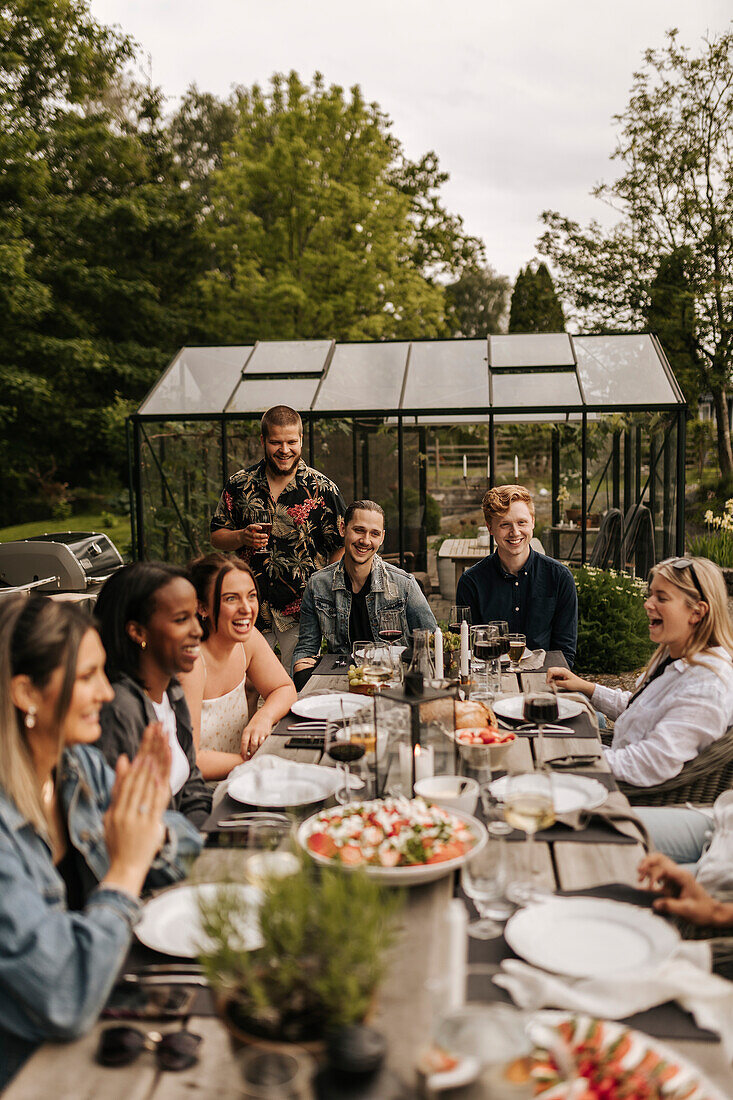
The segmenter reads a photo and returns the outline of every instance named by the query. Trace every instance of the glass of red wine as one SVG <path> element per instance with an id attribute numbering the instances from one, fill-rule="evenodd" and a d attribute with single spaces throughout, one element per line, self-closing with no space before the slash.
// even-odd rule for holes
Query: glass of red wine
<path id="1" fill-rule="evenodd" d="M 449 628 L 450 632 L 456 635 L 460 635 L 462 621 L 467 622 L 470 628 L 472 620 L 471 612 L 469 606 L 456 605 L 452 605 L 449 618 Z"/>
<path id="2" fill-rule="evenodd" d="M 537 768 L 544 768 L 544 742 L 543 737 L 545 726 L 557 723 L 559 712 L 558 702 L 556 692 L 553 684 L 549 684 L 543 691 L 529 691 L 524 694 L 523 715 L 524 719 L 537 729 L 538 733 L 534 748 L 535 759 Z"/>
<path id="3" fill-rule="evenodd" d="M 477 626 L 472 629 L 473 654 L 475 662 L 474 680 L 476 685 L 471 697 L 484 698 L 492 698 L 501 688 L 501 673 L 500 669 L 501 647 L 500 637 L 495 627 L 485 626 Z"/>
<path id="4" fill-rule="evenodd" d="M 495 620 L 488 623 L 488 626 L 496 629 L 500 637 L 501 651 L 502 655 L 509 655 L 509 627 L 507 621 Z"/>
<path id="5" fill-rule="evenodd" d="M 349 765 L 363 759 L 367 747 L 363 736 L 357 736 L 351 724 L 343 716 L 330 719 L 326 722 L 324 745 L 326 753 L 335 763 L 341 774 L 341 783 L 335 794 L 336 800 L 341 804 L 347 804 L 351 799 L 351 777 Z"/>
<path id="6" fill-rule="evenodd" d="M 382 611 L 379 617 L 379 639 L 389 646 L 398 644 L 403 636 L 401 617 L 400 613 L 395 611 Z"/>

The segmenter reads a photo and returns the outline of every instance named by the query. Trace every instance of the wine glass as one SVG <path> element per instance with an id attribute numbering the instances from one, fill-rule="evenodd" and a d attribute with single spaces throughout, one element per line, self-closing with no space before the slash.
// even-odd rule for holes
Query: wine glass
<path id="1" fill-rule="evenodd" d="M 495 620 L 488 622 L 487 627 L 496 628 L 500 637 L 502 655 L 508 655 L 509 651 L 509 629 L 508 622 L 503 620 Z"/>
<path id="2" fill-rule="evenodd" d="M 372 643 L 365 649 L 361 671 L 362 677 L 365 683 L 372 685 L 377 689 L 393 680 L 395 676 L 395 662 L 390 647 Z"/>
<path id="3" fill-rule="evenodd" d="M 525 721 L 536 727 L 538 731 L 534 752 L 536 763 L 538 767 L 544 766 L 544 749 L 543 732 L 546 725 L 556 723 L 558 719 L 559 711 L 555 685 L 550 683 L 543 691 L 527 691 L 524 696 L 523 715 Z"/>
<path id="4" fill-rule="evenodd" d="M 510 773 L 506 776 L 503 798 L 505 819 L 511 826 L 525 831 L 529 869 L 529 880 L 514 882 L 507 888 L 507 896 L 519 906 L 545 900 L 553 893 L 539 883 L 535 863 L 535 833 L 554 824 L 555 818 L 551 775 L 543 771 Z"/>
<path id="5" fill-rule="evenodd" d="M 507 874 L 505 843 L 506 836 L 512 828 L 503 821 L 490 821 L 487 826 L 489 840 L 482 850 L 466 859 L 461 869 L 461 884 L 463 891 L 474 903 L 481 917 L 468 925 L 468 936 L 479 939 L 493 939 L 502 934 L 503 924 L 514 912 L 515 906 L 506 898 Z"/>
<path id="6" fill-rule="evenodd" d="M 356 667 L 361 667 L 364 662 L 364 657 L 368 648 L 374 645 L 372 638 L 371 639 L 359 640 L 353 642 L 351 652 L 351 657 L 353 662 Z"/>
<path id="7" fill-rule="evenodd" d="M 500 668 L 501 646 L 500 636 L 495 627 L 483 626 L 472 627 L 472 643 L 474 659 L 475 680 L 476 684 L 472 696 L 476 698 L 493 698 L 494 694 L 501 690 L 501 672 Z"/>
<path id="8" fill-rule="evenodd" d="M 521 671 L 520 662 L 526 647 L 526 635 L 519 633 L 510 633 L 508 636 L 510 661 L 508 671 L 514 673 L 518 673 Z"/>
<path id="9" fill-rule="evenodd" d="M 379 637 L 386 645 L 390 646 L 398 643 L 403 635 L 401 616 L 399 612 L 395 611 L 382 611 L 379 616 Z"/>
<path id="10" fill-rule="evenodd" d="M 459 605 L 452 605 L 449 618 L 449 629 L 451 633 L 460 636 L 461 624 L 463 621 L 467 622 L 470 628 L 472 621 L 471 609 L 467 606 Z"/>
<path id="11" fill-rule="evenodd" d="M 342 782 L 340 788 L 336 790 L 335 798 L 341 804 L 348 803 L 351 799 L 351 778 L 349 765 L 359 760 L 365 755 L 366 749 L 364 738 L 356 735 L 355 728 L 344 718 L 342 713 L 341 717 L 327 719 L 326 723 L 324 743 L 325 751 L 336 764 L 337 769 L 340 773 Z"/>

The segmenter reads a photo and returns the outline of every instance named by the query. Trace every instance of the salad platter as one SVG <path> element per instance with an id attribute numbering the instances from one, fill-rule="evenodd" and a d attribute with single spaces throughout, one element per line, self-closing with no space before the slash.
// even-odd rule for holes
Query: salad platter
<path id="1" fill-rule="evenodd" d="M 581 1015 L 573 1016 L 557 1012 L 544 1012 L 537 1015 L 529 1025 L 530 1036 L 537 1045 L 532 1057 L 530 1074 L 537 1094 L 548 1100 L 629 1100 L 725 1100 L 720 1090 L 706 1079 L 700 1070 L 660 1041 L 616 1022 L 600 1020 Z"/>
<path id="2" fill-rule="evenodd" d="M 418 798 L 390 797 L 384 799 L 356 802 L 324 810 L 301 823 L 297 836 L 299 844 L 318 863 L 350 870 L 361 868 L 371 877 L 383 882 L 398 885 L 411 885 L 433 881 L 460 867 L 468 857 L 483 848 L 488 838 L 484 826 L 474 817 L 459 811 L 448 811 Z"/>

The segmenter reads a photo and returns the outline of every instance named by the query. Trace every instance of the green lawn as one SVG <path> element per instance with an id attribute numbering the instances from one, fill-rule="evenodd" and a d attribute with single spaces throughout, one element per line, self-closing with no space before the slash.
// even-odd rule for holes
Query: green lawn
<path id="1" fill-rule="evenodd" d="M 14 541 L 42 534 L 50 534 L 71 531 L 106 533 L 124 557 L 129 557 L 130 535 L 130 524 L 129 517 L 121 516 L 110 517 L 108 513 L 104 513 L 106 520 L 112 519 L 112 523 L 104 522 L 103 513 L 85 513 L 61 520 L 52 518 L 8 527 L 0 529 L 0 542 Z"/>

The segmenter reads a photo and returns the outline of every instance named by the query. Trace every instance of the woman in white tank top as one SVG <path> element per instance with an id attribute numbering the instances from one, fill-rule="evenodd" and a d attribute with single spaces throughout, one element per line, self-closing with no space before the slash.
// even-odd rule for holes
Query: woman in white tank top
<path id="1" fill-rule="evenodd" d="M 199 659 L 190 674 L 180 677 L 192 717 L 198 765 L 207 780 L 223 779 L 235 766 L 252 756 L 269 734 L 274 724 L 288 712 L 297 695 L 292 681 L 267 643 L 255 626 L 258 612 L 258 596 L 255 582 L 248 565 L 236 557 L 213 552 L 194 561 L 190 568 L 191 578 L 197 593 L 200 619 L 204 632 Z M 249 719 L 245 687 L 250 685 L 257 689 L 265 702 Z"/>

